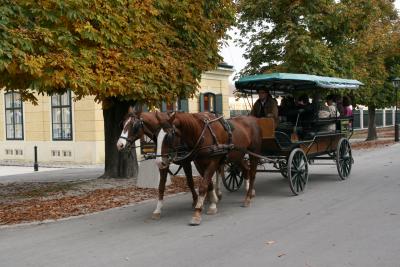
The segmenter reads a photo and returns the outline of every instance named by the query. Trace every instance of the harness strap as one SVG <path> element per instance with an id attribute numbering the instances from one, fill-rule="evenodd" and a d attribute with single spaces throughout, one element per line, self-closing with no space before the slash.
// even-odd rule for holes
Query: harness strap
<path id="1" fill-rule="evenodd" d="M 218 140 L 213 130 L 212 129 L 210 123 L 211 125 L 211 121 L 209 124 L 209 122 L 205 120 L 204 123 L 205 121 L 205 127 L 206 125 L 209 130 L 213 138 L 214 143 L 217 145 L 219 144 L 218 141 Z"/>
<path id="2" fill-rule="evenodd" d="M 172 161 L 177 164 L 181 164 L 186 161 L 190 161 L 194 159 L 196 153 L 203 149 L 213 147 L 211 146 L 203 147 L 199 147 L 201 143 L 204 139 L 204 135 L 207 128 L 210 132 L 212 136 L 214 143 L 217 147 L 221 146 L 219 143 L 217 138 L 213 130 L 212 131 L 211 123 L 218 121 L 221 123 L 225 131 L 227 131 L 228 135 L 228 144 L 225 146 L 224 144 L 224 149 L 228 150 L 232 150 L 235 148 L 234 147 L 232 143 L 232 131 L 230 126 L 222 116 L 216 118 L 211 120 L 205 119 L 203 120 L 205 124 L 201 133 L 196 143 L 192 149 L 189 153 L 182 157 L 177 157 Z"/>
<path id="3" fill-rule="evenodd" d="M 168 173 L 173 176 L 174 176 L 182 169 L 182 165 L 179 165 L 179 166 L 178 170 L 174 173 L 173 174 L 169 168 L 168 169 Z"/>

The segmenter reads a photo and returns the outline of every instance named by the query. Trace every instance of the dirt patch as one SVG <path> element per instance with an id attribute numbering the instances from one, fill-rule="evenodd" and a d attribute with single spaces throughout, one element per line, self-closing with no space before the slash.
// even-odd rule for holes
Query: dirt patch
<path id="1" fill-rule="evenodd" d="M 359 149 L 370 149 L 379 148 L 395 144 L 394 140 L 389 140 L 387 139 L 381 140 L 377 139 L 379 140 L 365 141 L 353 142 L 351 145 L 352 149 L 358 150 Z"/>
<path id="2" fill-rule="evenodd" d="M 151 199 L 156 199 L 158 195 L 158 190 L 154 189 L 146 189 L 140 188 L 134 185 L 132 179 L 96 179 L 91 181 L 53 183 L 22 183 L 0 184 L 0 225 L 55 219 L 85 214 L 104 210 L 129 204 L 136 203 Z M 171 179 L 171 185 L 166 188 L 165 195 L 169 195 L 188 191 L 185 177 L 176 176 Z M 196 184 L 199 177 L 195 177 Z"/>

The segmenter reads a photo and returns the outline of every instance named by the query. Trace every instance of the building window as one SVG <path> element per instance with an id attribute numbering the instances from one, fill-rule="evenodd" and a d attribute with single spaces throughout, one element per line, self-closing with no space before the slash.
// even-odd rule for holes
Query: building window
<path id="1" fill-rule="evenodd" d="M 166 104 L 166 111 L 169 112 L 176 111 L 176 102 L 174 102 L 170 103 L 172 102 Z"/>
<path id="2" fill-rule="evenodd" d="M 22 102 L 20 94 L 12 91 L 5 94 L 5 102 L 6 124 L 6 140 L 23 140 L 23 117 Z"/>
<path id="3" fill-rule="evenodd" d="M 204 111 L 213 112 L 215 112 L 215 94 L 211 93 L 207 93 L 205 94 L 204 95 L 203 103 L 204 109 Z"/>
<path id="4" fill-rule="evenodd" d="M 72 119 L 71 96 L 71 92 L 67 91 L 66 93 L 62 94 L 53 95 L 51 98 L 52 120 L 52 136 L 53 140 L 72 140 Z"/>

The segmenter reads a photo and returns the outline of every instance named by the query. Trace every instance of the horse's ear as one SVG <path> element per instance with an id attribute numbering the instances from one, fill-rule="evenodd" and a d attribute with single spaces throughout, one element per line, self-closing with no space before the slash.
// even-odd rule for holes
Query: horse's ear
<path id="1" fill-rule="evenodd" d="M 155 114 L 155 116 L 158 121 L 161 122 L 162 120 L 162 118 L 160 116 L 158 111 L 156 109 Z"/>
<path id="2" fill-rule="evenodd" d="M 134 107 L 133 106 L 129 106 L 128 111 L 128 113 L 135 113 L 136 111 Z"/>
<path id="3" fill-rule="evenodd" d="M 176 112 L 172 112 L 168 114 L 169 116 L 168 122 L 172 124 L 172 123 L 174 120 L 176 116 Z"/>

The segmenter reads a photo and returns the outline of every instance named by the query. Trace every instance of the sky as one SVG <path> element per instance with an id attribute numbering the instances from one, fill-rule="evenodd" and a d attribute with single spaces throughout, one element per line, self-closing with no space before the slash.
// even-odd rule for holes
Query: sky
<path id="1" fill-rule="evenodd" d="M 228 45 L 221 50 L 221 56 L 223 56 L 225 62 L 233 66 L 236 72 L 240 71 L 246 65 L 246 61 L 243 57 L 244 49 L 239 47 L 234 44 L 233 40 L 229 40 Z M 398 10 L 400 13 L 400 0 L 396 0 L 395 2 L 395 6 Z M 232 30 L 228 33 L 233 37 L 235 36 L 233 35 L 234 31 Z M 233 75 L 230 77 L 233 78 Z"/>

